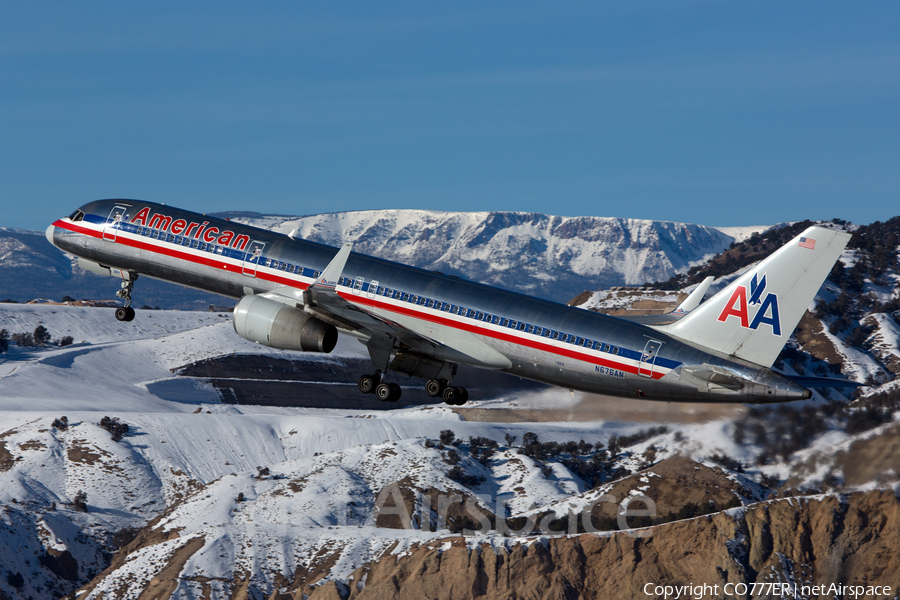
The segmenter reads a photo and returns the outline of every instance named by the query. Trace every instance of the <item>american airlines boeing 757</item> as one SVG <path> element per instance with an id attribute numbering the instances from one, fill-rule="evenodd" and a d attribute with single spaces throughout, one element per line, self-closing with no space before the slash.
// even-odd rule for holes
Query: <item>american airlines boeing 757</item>
<path id="1" fill-rule="evenodd" d="M 354 336 L 366 345 L 374 370 L 358 378 L 358 389 L 385 401 L 396 401 L 402 392 L 399 385 L 383 380 L 389 370 L 424 379 L 426 392 L 454 406 L 467 402 L 468 391 L 451 383 L 459 365 L 501 371 L 572 390 L 648 400 L 759 403 L 810 399 L 810 387 L 847 387 L 859 384 L 839 379 L 787 376 L 770 368 L 851 236 L 815 225 L 734 280 L 711 299 L 701 302 L 711 280 L 704 281 L 672 314 L 627 319 L 608 316 L 352 252 L 350 244 L 337 248 L 155 203 L 132 200 L 102 200 L 86 204 L 48 227 L 45 235 L 52 244 L 77 256 L 81 268 L 119 278 L 124 306 L 115 309 L 116 319 L 129 322 L 136 316 L 130 302 L 136 280 L 143 275 L 236 298 L 233 323 L 236 333 L 248 340 L 274 348 L 312 352 L 331 352 L 340 334 Z"/>

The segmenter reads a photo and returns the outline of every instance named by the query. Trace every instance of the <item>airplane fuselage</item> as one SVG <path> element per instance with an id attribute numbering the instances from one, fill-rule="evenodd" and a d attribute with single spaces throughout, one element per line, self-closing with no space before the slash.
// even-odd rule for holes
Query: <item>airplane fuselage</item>
<path id="1" fill-rule="evenodd" d="M 439 363 L 464 364 L 498 370 L 572 390 L 654 400 L 732 402 L 779 402 L 809 397 L 809 392 L 791 380 L 761 366 L 698 347 L 641 324 L 556 303 L 352 252 L 334 289 L 349 308 L 329 319 L 341 333 L 354 335 L 365 341 L 378 336 L 390 336 L 390 326 L 415 333 L 415 339 L 399 340 L 403 352 Z M 48 240 L 61 249 L 105 268 L 139 274 L 235 298 L 269 293 L 277 289 L 308 290 L 336 254 L 337 248 L 148 201 L 106 200 L 87 203 L 69 217 L 58 220 L 47 231 Z M 705 388 L 681 373 L 683 365 L 706 365 L 722 369 L 748 382 L 738 390 Z"/>

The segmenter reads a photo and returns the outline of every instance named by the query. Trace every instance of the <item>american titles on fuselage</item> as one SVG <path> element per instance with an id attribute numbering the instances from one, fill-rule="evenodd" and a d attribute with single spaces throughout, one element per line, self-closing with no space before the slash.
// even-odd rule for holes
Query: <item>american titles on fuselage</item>
<path id="1" fill-rule="evenodd" d="M 209 220 L 201 223 L 189 222 L 184 219 L 175 219 L 161 213 L 155 213 L 151 214 L 150 207 L 145 207 L 128 221 L 132 224 L 139 224 L 145 227 L 176 235 L 232 248 L 243 251 L 249 242 L 249 236 L 242 234 L 238 234 L 230 230 L 221 230 L 215 226 L 209 227 Z"/>

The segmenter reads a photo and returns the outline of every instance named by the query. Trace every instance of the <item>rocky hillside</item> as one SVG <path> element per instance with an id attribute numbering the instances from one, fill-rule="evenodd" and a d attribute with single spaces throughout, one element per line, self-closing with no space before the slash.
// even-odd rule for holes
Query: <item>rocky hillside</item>
<path id="1" fill-rule="evenodd" d="M 702 586 L 683 595 L 698 598 L 745 597 L 734 591 L 749 590 L 753 597 L 850 597 L 843 586 L 852 586 L 855 597 L 892 597 L 900 586 L 900 559 L 893 550 L 900 541 L 900 503 L 893 491 L 784 499 L 756 504 L 749 507 L 655 527 L 632 534 L 594 535 L 531 539 L 526 542 L 478 543 L 462 538 L 452 538 L 411 548 L 398 557 L 392 555 L 359 568 L 346 582 L 332 582 L 315 589 L 308 600 L 418 599 L 465 600 L 480 598 L 574 598 L 621 599 L 662 597 L 655 585 Z M 300 592 L 277 597 L 300 599 Z"/>

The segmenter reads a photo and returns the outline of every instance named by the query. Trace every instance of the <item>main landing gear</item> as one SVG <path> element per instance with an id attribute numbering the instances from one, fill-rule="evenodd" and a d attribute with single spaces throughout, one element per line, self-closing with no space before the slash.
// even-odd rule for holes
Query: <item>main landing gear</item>
<path id="1" fill-rule="evenodd" d="M 462 406 L 468 401 L 468 393 L 466 389 L 461 387 L 453 387 L 449 385 L 449 382 L 443 379 L 432 379 L 426 382 L 425 389 L 426 393 L 431 397 L 440 397 L 449 405 Z"/>
<path id="2" fill-rule="evenodd" d="M 131 296 L 135 282 L 138 276 L 136 273 L 128 273 L 128 279 L 123 279 L 120 290 L 116 292 L 116 296 L 125 300 L 125 306 L 116 308 L 115 312 L 115 316 L 118 321 L 122 321 L 129 322 L 133 320 L 135 316 L 135 311 L 131 306 L 132 300 Z"/>
<path id="3" fill-rule="evenodd" d="M 386 383 L 382 381 L 384 375 L 379 371 L 372 375 L 364 375 L 359 378 L 357 385 L 359 390 L 364 393 L 373 393 L 377 399 L 383 402 L 395 402 L 401 398 L 402 391 L 399 385 L 395 383 Z"/>

